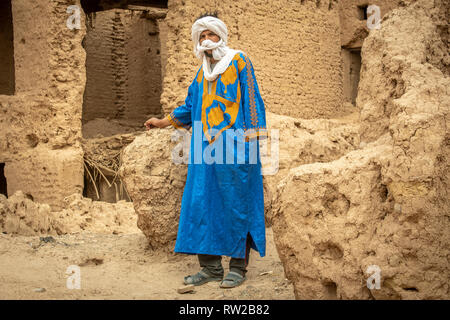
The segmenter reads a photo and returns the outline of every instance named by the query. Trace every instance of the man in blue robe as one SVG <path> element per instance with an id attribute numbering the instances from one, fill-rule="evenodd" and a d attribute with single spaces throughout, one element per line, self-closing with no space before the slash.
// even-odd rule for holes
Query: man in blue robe
<path id="1" fill-rule="evenodd" d="M 259 147 L 259 140 L 267 137 L 266 119 L 264 103 L 261 97 L 251 61 L 244 52 L 227 48 L 227 26 L 215 15 L 204 15 L 197 19 L 192 27 L 192 39 L 194 43 L 194 53 L 203 62 L 191 84 L 184 104 L 178 107 L 163 119 L 152 118 L 146 121 L 145 126 L 149 129 L 155 127 L 161 128 L 171 125 L 178 129 L 192 130 L 187 177 L 181 205 L 180 216 L 175 252 L 190 254 L 197 254 L 202 268 L 197 274 L 186 276 L 183 283 L 198 285 L 211 281 L 220 281 L 221 288 L 230 288 L 241 284 L 246 278 L 250 248 L 258 251 L 261 257 L 265 256 L 266 243 L 265 234 L 263 185 Z M 221 260 L 223 255 L 230 257 L 229 272 L 225 278 Z"/>

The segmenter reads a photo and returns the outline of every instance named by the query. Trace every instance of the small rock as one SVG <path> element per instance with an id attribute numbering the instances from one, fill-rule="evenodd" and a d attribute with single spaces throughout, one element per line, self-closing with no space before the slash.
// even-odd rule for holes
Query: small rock
<path id="1" fill-rule="evenodd" d="M 35 287 L 34 292 L 38 292 L 41 293 L 46 291 L 46 289 L 44 288 L 36 288 Z"/>
<path id="2" fill-rule="evenodd" d="M 49 237 L 40 237 L 40 241 L 47 243 L 51 242 L 55 242 L 55 239 L 51 236 L 47 236 Z"/>
<path id="3" fill-rule="evenodd" d="M 177 291 L 179 294 L 190 293 L 190 292 L 194 292 L 194 290 L 195 286 L 193 284 L 189 284 L 191 285 L 188 285 L 178 288 Z"/>
<path id="4" fill-rule="evenodd" d="M 261 276 L 271 274 L 273 274 L 273 270 L 269 271 L 263 272 L 259 274 Z"/>

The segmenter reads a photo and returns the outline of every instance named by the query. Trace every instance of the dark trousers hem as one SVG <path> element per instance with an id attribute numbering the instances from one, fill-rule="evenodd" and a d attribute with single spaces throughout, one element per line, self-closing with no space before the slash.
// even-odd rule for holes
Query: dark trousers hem
<path id="1" fill-rule="evenodd" d="M 214 255 L 198 254 L 199 262 L 204 271 L 211 275 L 216 276 L 224 276 L 224 270 L 222 264 L 222 256 L 218 255 Z M 246 243 L 245 258 L 231 258 L 229 264 L 229 269 L 242 275 L 243 276 L 246 274 L 249 261 L 250 250 L 252 241 L 250 236 L 248 236 Z"/>

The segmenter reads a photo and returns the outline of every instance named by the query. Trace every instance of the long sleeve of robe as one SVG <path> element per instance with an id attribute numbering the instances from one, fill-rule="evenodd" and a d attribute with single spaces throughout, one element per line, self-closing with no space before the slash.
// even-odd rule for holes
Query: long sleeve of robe
<path id="1" fill-rule="evenodd" d="M 251 238 L 251 247 L 264 257 L 266 244 L 265 235 L 263 187 L 259 149 L 259 140 L 267 137 L 265 106 L 260 94 L 252 63 L 248 57 L 241 53 L 237 53 L 226 70 L 213 82 L 211 93 L 209 95 L 207 81 L 203 76 L 202 66 L 189 87 L 185 103 L 174 110 L 167 117 L 171 124 L 178 129 L 192 129 L 187 179 L 183 194 L 175 252 L 194 254 L 224 255 L 239 258 L 245 258 L 247 236 Z"/>

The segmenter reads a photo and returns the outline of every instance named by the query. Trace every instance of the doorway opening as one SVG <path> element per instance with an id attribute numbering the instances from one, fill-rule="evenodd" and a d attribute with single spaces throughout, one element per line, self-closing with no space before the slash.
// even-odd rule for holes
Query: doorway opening
<path id="1" fill-rule="evenodd" d="M 5 163 L 0 163 L 0 194 L 2 194 L 8 197 L 7 190 L 7 181 L 4 173 Z"/>
<path id="2" fill-rule="evenodd" d="M 15 77 L 14 54 L 13 22 L 11 0 L 7 0 L 5 1 L 0 1 L 0 76 L 0 94 L 7 95 L 14 95 L 15 91 Z"/>
<path id="3" fill-rule="evenodd" d="M 162 117 L 164 113 L 160 101 L 167 57 L 165 45 L 168 27 L 165 22 L 167 11 L 167 1 L 145 0 L 123 0 L 119 1 L 107 0 L 81 0 L 81 4 L 86 16 L 86 35 L 82 43 L 86 53 L 86 85 L 83 99 L 82 120 L 82 127 L 84 158 L 84 186 L 83 195 L 97 201 L 116 202 L 122 200 L 131 201 L 126 189 L 118 174 L 121 161 L 121 150 L 134 140 L 135 135 L 145 130 L 144 123 L 149 117 Z"/>
<path id="4" fill-rule="evenodd" d="M 166 27 L 164 19 L 167 12 L 167 1 L 124 1 L 118 2 L 100 1 L 81 1 L 86 14 L 87 33 L 82 42 L 86 52 L 86 85 L 84 96 L 82 115 L 82 129 L 84 138 L 104 137 L 144 130 L 144 122 L 150 117 L 161 117 L 163 113 L 160 99 L 166 61 L 165 47 Z"/>
<path id="5" fill-rule="evenodd" d="M 358 92 L 358 87 L 360 78 L 361 62 L 361 48 L 347 48 L 343 47 L 341 51 L 342 60 L 343 68 L 343 85 L 344 97 L 345 101 L 356 105 L 356 99 Z"/>

